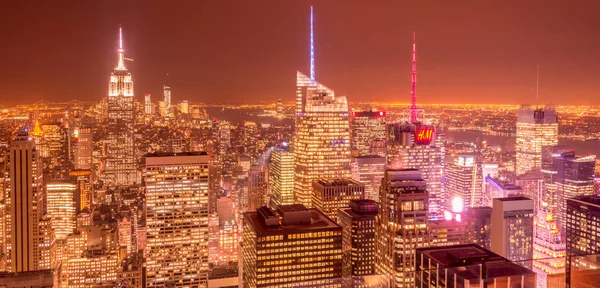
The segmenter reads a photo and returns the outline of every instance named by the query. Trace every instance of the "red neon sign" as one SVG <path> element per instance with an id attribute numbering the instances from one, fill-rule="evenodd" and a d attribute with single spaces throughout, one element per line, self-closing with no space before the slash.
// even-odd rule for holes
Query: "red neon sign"
<path id="1" fill-rule="evenodd" d="M 432 127 L 423 126 L 418 128 L 415 134 L 415 140 L 416 144 L 423 145 L 428 145 L 432 141 L 434 132 L 434 128 Z"/>

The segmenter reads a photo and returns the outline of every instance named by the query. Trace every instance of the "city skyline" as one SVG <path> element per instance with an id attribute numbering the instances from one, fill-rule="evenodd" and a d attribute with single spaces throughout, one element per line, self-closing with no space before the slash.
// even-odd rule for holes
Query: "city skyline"
<path id="1" fill-rule="evenodd" d="M 501 7 L 477 2 L 433 5 L 404 3 L 387 3 L 383 5 L 363 5 L 357 1 L 344 2 L 342 7 L 335 1 L 296 2 L 283 4 L 273 1 L 227 6 L 214 3 L 186 3 L 175 6 L 158 2 L 153 5 L 140 5 L 135 1 L 125 3 L 116 11 L 110 2 L 84 4 L 66 1 L 59 5 L 38 5 L 34 7 L 13 3 L 2 18 L 7 24 L 0 28 L 9 44 L 0 49 L 5 56 L 0 74 L 2 104 L 11 105 L 30 101 L 47 100 L 61 102 L 74 99 L 96 102 L 106 93 L 106 74 L 112 70 L 117 48 L 114 30 L 121 23 L 127 36 L 125 40 L 126 57 L 136 60 L 128 63 L 138 90 L 137 102 L 146 93 L 160 95 L 168 73 L 174 101 L 245 103 L 253 101 L 271 102 L 281 98 L 286 102 L 293 100 L 293 82 L 289 81 L 295 70 L 308 73 L 309 37 L 306 13 L 313 4 L 315 8 L 315 62 L 320 80 L 357 102 L 381 101 L 408 103 L 410 94 L 411 31 L 418 31 L 419 53 L 419 103 L 495 103 L 518 104 L 535 102 L 536 65 L 540 65 L 540 103 L 595 105 L 600 103 L 594 95 L 598 87 L 593 78 L 599 60 L 593 54 L 600 45 L 592 34 L 596 25 L 590 17 L 598 4 L 589 1 L 576 6 L 553 5 L 541 7 L 540 2 L 517 3 L 512 1 Z M 62 21 L 48 21 L 53 12 L 60 12 Z M 559 23 L 553 20 L 558 13 L 567 18 Z M 563 9 L 573 9 L 567 16 L 562 15 Z M 23 16 L 34 20 L 22 22 Z M 270 85 L 262 85 L 269 78 Z M 354 21 L 359 16 L 365 21 Z"/>

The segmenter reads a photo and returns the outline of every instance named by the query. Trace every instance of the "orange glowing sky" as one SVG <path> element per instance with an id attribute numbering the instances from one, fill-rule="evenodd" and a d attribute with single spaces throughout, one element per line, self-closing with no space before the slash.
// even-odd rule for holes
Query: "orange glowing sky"
<path id="1" fill-rule="evenodd" d="M 0 50 L 0 104 L 41 100 L 62 101 L 74 99 L 98 101 L 107 94 L 108 76 L 116 63 L 117 27 L 123 24 L 126 55 L 136 61 L 126 63 L 134 77 L 136 98 L 141 100 L 145 93 L 151 93 L 155 101 L 159 98 L 168 71 L 174 101 L 251 102 L 294 99 L 295 70 L 308 73 L 308 14 L 310 4 L 315 8 L 316 73 L 317 80 L 334 89 L 338 95 L 347 95 L 350 101 L 381 101 L 408 102 L 410 95 L 411 30 L 417 30 L 418 100 L 422 103 L 531 103 L 535 101 L 536 65 L 540 64 L 540 87 L 541 103 L 572 104 L 600 104 L 600 36 L 600 23 L 597 19 L 600 1 L 592 0 L 564 1 L 534 0 L 474 1 L 395 1 L 325 0 L 303 1 L 260 0 L 256 1 L 74 1 L 8 1 L 0 11 L 0 32 L 3 38 Z"/>

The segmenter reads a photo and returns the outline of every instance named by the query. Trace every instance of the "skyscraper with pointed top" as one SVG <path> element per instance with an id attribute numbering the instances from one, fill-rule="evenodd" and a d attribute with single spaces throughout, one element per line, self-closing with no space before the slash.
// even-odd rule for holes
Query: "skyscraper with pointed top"
<path id="1" fill-rule="evenodd" d="M 164 85 L 163 90 L 164 101 L 165 105 L 166 113 L 165 115 L 170 116 L 171 106 L 171 88 L 168 84 L 168 72 L 166 75 L 167 79 L 167 83 Z"/>
<path id="2" fill-rule="evenodd" d="M 118 62 L 110 77 L 108 99 L 108 141 L 106 159 L 106 167 L 104 175 L 105 184 L 114 185 L 129 185 L 137 182 L 137 173 L 134 148 L 134 122 L 133 95 L 134 97 L 132 76 L 125 66 L 125 62 L 122 33 L 122 28 L 119 26 L 119 37 Z"/>
<path id="3" fill-rule="evenodd" d="M 417 120 L 418 109 L 416 103 L 416 82 L 417 78 L 416 63 L 416 31 L 413 31 L 412 57 L 412 71 L 411 84 L 412 82 L 411 89 L 411 104 L 410 111 L 411 123 L 415 123 L 419 120 Z"/>
<path id="4" fill-rule="evenodd" d="M 315 81 L 314 43 L 313 22 L 313 9 L 311 5 L 310 26 L 310 77 L 298 71 L 297 76 L 296 107 L 295 131 L 293 147 L 295 160 L 294 193 L 294 201 L 311 208 L 312 182 L 320 178 L 346 178 L 351 177 L 350 154 L 350 133 L 348 109 L 346 97 L 336 97 L 333 90 Z"/>

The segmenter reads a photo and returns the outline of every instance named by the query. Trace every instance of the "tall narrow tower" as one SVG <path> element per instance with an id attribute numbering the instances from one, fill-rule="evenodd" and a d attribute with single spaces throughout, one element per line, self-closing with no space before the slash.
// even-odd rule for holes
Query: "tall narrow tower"
<path id="1" fill-rule="evenodd" d="M 335 96 L 333 90 L 317 82 L 314 78 L 314 47 L 311 33 L 311 73 L 310 77 L 298 71 L 297 76 L 296 105 L 296 124 L 293 147 L 295 163 L 294 174 L 294 202 L 311 208 L 312 190 L 312 182 L 320 178 L 351 178 L 350 161 L 350 135 L 348 105 L 345 97 Z M 311 6 L 311 30 L 312 32 L 312 10 Z"/>
<path id="2" fill-rule="evenodd" d="M 166 110 L 166 115 L 168 115 L 170 114 L 171 104 L 171 88 L 168 83 L 168 73 L 166 74 L 167 78 L 167 82 L 165 86 L 164 84 L 163 96 L 164 94 L 164 99 Z"/>
<path id="3" fill-rule="evenodd" d="M 313 27 L 314 21 L 313 6 L 311 6 L 310 9 L 310 74 L 311 80 L 315 81 L 315 62 L 314 43 L 314 31 Z"/>
<path id="4" fill-rule="evenodd" d="M 133 141 L 134 135 L 133 88 L 132 75 L 127 69 L 124 64 L 124 54 L 122 32 L 121 26 L 119 29 L 119 38 L 118 61 L 117 65 L 111 74 L 109 85 L 108 106 L 108 141 L 105 177 L 105 182 L 110 185 L 126 185 L 133 184 L 137 179 L 137 173 Z"/>
<path id="5" fill-rule="evenodd" d="M 417 79 L 416 62 L 416 31 L 413 31 L 413 35 L 412 56 L 412 73 L 411 80 L 412 84 L 411 89 L 411 105 L 410 109 L 411 119 L 411 123 L 415 123 L 417 122 L 417 118 L 418 110 L 416 103 L 416 83 Z"/>

